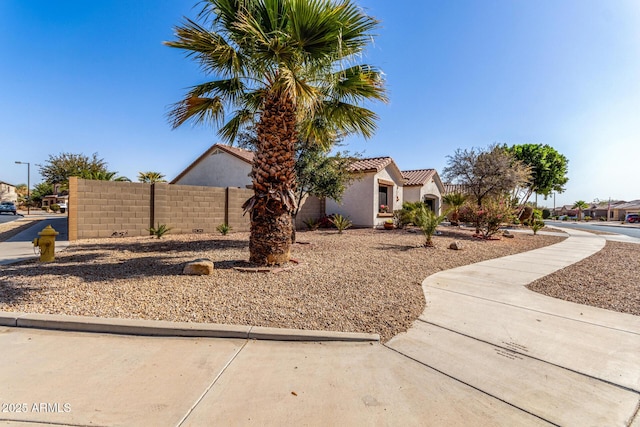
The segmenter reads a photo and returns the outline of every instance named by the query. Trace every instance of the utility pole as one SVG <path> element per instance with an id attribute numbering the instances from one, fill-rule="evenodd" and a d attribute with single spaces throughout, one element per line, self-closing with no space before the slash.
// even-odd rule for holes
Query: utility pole
<path id="1" fill-rule="evenodd" d="M 28 168 L 28 173 L 27 192 L 27 203 L 28 215 L 30 215 L 30 202 L 31 204 L 30 195 L 30 163 L 28 162 L 15 161 L 16 164 L 26 164 Z"/>

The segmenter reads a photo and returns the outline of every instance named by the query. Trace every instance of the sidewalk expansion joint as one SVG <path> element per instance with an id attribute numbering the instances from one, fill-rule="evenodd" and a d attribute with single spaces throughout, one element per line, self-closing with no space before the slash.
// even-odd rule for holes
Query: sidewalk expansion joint
<path id="1" fill-rule="evenodd" d="M 206 395 L 213 387 L 219 379 L 240 353 L 244 349 L 248 342 L 246 339 L 242 345 L 229 360 L 216 376 L 213 380 L 200 396 L 189 409 L 185 415 L 180 419 L 176 425 L 176 427 L 180 427 L 187 419 L 204 398 Z"/>
<path id="2" fill-rule="evenodd" d="M 432 370 L 442 375 L 477 391 L 521 411 L 541 420 L 551 425 L 559 427 L 561 426 L 526 409 L 516 405 L 467 382 L 463 381 L 458 378 L 439 369 L 425 363 L 389 346 L 386 343 L 381 345 L 392 351 L 427 368 Z"/>
<path id="3" fill-rule="evenodd" d="M 634 335 L 640 335 L 640 333 L 614 327 L 603 325 L 589 321 L 560 315 L 546 311 L 531 308 L 523 306 L 480 296 L 443 288 L 422 284 L 423 288 L 429 288 L 465 296 L 508 306 L 516 308 L 523 309 L 528 311 L 547 315 L 562 319 L 568 320 L 591 325 L 606 329 L 627 333 Z M 563 302 L 568 302 L 563 300 L 559 300 Z M 528 290 L 530 292 L 536 292 Z"/>
<path id="4" fill-rule="evenodd" d="M 421 322 L 453 333 L 458 335 L 463 336 L 488 345 L 492 347 L 503 349 L 511 353 L 547 364 L 591 379 L 637 394 L 640 399 L 640 391 L 632 388 L 615 383 L 611 381 L 600 378 L 560 365 L 548 361 L 531 355 L 526 353 L 519 352 L 510 347 L 505 347 L 495 343 L 472 336 L 438 324 L 426 321 L 422 319 L 417 320 Z"/>

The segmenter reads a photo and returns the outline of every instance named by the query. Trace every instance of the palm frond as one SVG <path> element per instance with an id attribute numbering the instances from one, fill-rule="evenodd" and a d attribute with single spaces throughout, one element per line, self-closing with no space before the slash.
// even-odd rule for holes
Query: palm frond
<path id="1" fill-rule="evenodd" d="M 334 124 L 337 129 L 347 134 L 356 133 L 360 134 L 366 138 L 372 137 L 377 128 L 376 121 L 379 119 L 376 113 L 363 107 L 342 102 L 329 102 L 324 104 L 323 109 L 323 115 Z"/>
<path id="2" fill-rule="evenodd" d="M 256 112 L 246 109 L 244 109 L 239 111 L 220 128 L 218 132 L 222 139 L 228 142 L 233 142 L 242 130 L 255 123 Z"/>
<path id="3" fill-rule="evenodd" d="M 190 119 L 197 124 L 210 122 L 211 123 L 219 123 L 224 116 L 224 108 L 221 98 L 207 98 L 190 96 L 174 104 L 168 114 L 168 117 L 174 129 L 180 126 Z"/>
<path id="4" fill-rule="evenodd" d="M 371 99 L 375 99 L 384 102 L 388 100 L 384 86 L 383 72 L 369 65 L 356 65 L 346 69 L 335 72 L 327 81 L 332 84 L 328 88 L 328 96 L 341 100 L 353 103 L 359 103 Z"/>
<path id="5" fill-rule="evenodd" d="M 197 23 L 186 18 L 184 25 L 174 28 L 177 41 L 164 42 L 164 44 L 170 47 L 182 49 L 186 52 L 187 57 L 195 57 L 207 73 L 222 73 L 225 75 L 234 75 L 242 72 L 243 68 L 243 63 L 242 58 L 238 51 L 232 46 L 227 41 L 222 35 L 209 31 Z"/>

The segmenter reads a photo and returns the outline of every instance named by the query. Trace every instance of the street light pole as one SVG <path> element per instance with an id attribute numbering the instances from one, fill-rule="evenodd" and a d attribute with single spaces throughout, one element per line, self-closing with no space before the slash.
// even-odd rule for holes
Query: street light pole
<path id="1" fill-rule="evenodd" d="M 30 215 L 30 163 L 28 162 L 15 161 L 16 164 L 26 164 L 28 168 L 28 173 L 27 192 L 27 203 L 28 215 Z"/>

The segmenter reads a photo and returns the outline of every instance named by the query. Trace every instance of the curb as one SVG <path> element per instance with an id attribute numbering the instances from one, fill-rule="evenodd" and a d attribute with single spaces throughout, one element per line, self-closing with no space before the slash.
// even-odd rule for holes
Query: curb
<path id="1" fill-rule="evenodd" d="M 34 314 L 18 312 L 0 312 L 0 326 L 31 328 L 54 330 L 148 336 L 177 337 L 229 338 L 284 341 L 331 341 L 354 342 L 379 342 L 381 337 L 377 334 L 288 329 L 254 326 L 232 325 L 131 319 L 105 318 L 82 316 L 43 314 Z"/>

